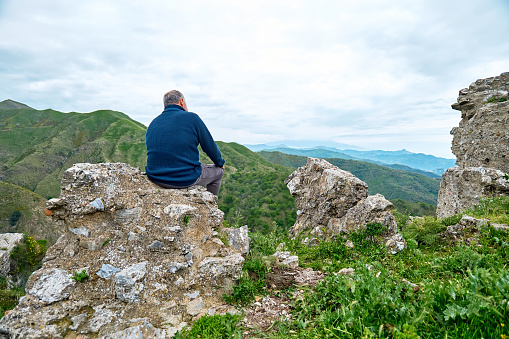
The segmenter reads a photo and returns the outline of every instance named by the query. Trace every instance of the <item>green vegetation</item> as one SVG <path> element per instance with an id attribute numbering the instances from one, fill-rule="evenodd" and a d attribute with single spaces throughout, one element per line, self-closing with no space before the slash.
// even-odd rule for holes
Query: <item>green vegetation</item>
<path id="1" fill-rule="evenodd" d="M 72 274 L 71 279 L 73 279 L 77 281 L 78 282 L 80 282 L 85 279 L 89 278 L 89 276 L 84 268 L 80 273 L 78 273 L 75 271 L 73 271 L 73 276 Z"/>
<path id="2" fill-rule="evenodd" d="M 314 288 L 300 287 L 300 297 L 294 298 L 294 287 L 284 292 L 294 300 L 291 304 L 293 317 L 291 321 L 276 321 L 269 333 L 251 333 L 252 338 L 490 338 L 509 338 L 509 268 L 509 234 L 490 227 L 480 231 L 477 243 L 452 245 L 445 242 L 440 235 L 448 225 L 456 224 L 462 215 L 438 219 L 429 216 L 406 223 L 406 217 L 400 220 L 399 226 L 407 242 L 407 248 L 395 255 L 388 253 L 380 243 L 372 240 L 377 238 L 382 230 L 379 224 L 368 225 L 365 230 L 350 234 L 346 237 L 336 236 L 313 247 L 302 244 L 303 236 L 293 240 L 273 229 L 269 234 L 251 233 L 252 243 L 246 262 L 244 276 L 226 300 L 234 303 L 247 304 L 256 297 L 270 293 L 276 295 L 282 292 L 269 290 L 264 281 L 265 275 L 275 263 L 271 258 L 278 245 L 299 256 L 299 265 L 328 272 L 328 276 Z M 465 213 L 478 218 L 489 218 L 491 222 L 507 222 L 509 218 L 509 197 L 482 200 L 480 205 Z M 352 277 L 334 273 L 346 267 L 356 269 Z M 353 249 L 346 246 L 348 240 L 354 244 Z"/>
<path id="3" fill-rule="evenodd" d="M 507 98 L 505 97 L 499 97 L 494 95 L 494 96 L 489 97 L 486 101 L 483 102 L 484 104 L 489 103 L 503 102 L 507 101 Z"/>
<path id="4" fill-rule="evenodd" d="M 424 202 L 411 202 L 405 201 L 401 199 L 394 199 L 390 201 L 394 204 L 396 212 L 403 214 L 407 216 L 434 216 L 436 213 L 436 206 L 432 204 L 428 204 Z"/>
<path id="5" fill-rule="evenodd" d="M 13 248 L 10 255 L 10 275 L 16 276 L 26 282 L 31 273 L 41 267 L 41 262 L 46 252 L 47 241 L 43 239 L 37 240 L 26 234 L 25 234 L 22 242 Z"/>
<path id="6" fill-rule="evenodd" d="M 191 328 L 182 330 L 175 335 L 175 339 L 197 338 L 210 339 L 228 339 L 232 338 L 237 339 L 242 339 L 242 331 L 237 326 L 243 316 L 239 315 L 232 315 L 228 313 L 224 315 L 207 315 L 203 316 L 194 323 Z"/>
<path id="7" fill-rule="evenodd" d="M 25 295 L 23 288 L 10 289 L 6 289 L 5 278 L 0 278 L 0 320 L 4 316 L 5 312 L 11 310 L 18 305 L 20 298 Z"/>
<path id="8" fill-rule="evenodd" d="M 46 240 L 37 240 L 25 234 L 22 242 L 13 248 L 10 255 L 10 270 L 9 274 L 13 279 L 14 282 L 20 286 L 8 290 L 7 281 L 5 277 L 0 277 L 0 319 L 6 311 L 13 309 L 18 303 L 20 298 L 25 294 L 24 287 L 29 276 L 36 270 L 42 266 L 41 262 L 46 252 Z"/>

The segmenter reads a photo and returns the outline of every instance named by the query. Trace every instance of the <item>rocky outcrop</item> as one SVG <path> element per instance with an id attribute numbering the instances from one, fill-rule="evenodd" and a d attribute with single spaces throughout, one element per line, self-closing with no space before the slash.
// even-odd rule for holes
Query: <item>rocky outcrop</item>
<path id="1" fill-rule="evenodd" d="M 386 245 L 391 252 L 395 253 L 405 247 L 405 242 L 403 238 L 397 231 L 397 223 L 391 211 L 395 206 L 379 194 L 372 196 L 368 196 L 368 188 L 367 184 L 348 172 L 342 170 L 322 159 L 308 158 L 306 166 L 300 167 L 289 176 L 285 181 L 291 193 L 296 199 L 297 213 L 297 219 L 295 224 L 290 230 L 290 236 L 294 237 L 305 231 L 310 231 L 310 234 L 322 236 L 325 231 L 336 234 L 358 230 L 365 227 L 369 223 L 381 223 L 386 229 L 383 236 Z"/>
<path id="2" fill-rule="evenodd" d="M 437 209 L 437 217 L 445 217 L 461 213 L 466 209 L 479 203 L 481 198 L 504 195 L 509 195 L 509 182 L 507 174 L 499 170 L 490 168 L 480 167 L 475 167 L 461 168 L 457 166 L 448 169 L 442 176 L 438 198 Z"/>
<path id="3" fill-rule="evenodd" d="M 10 268 L 10 255 L 14 247 L 20 243 L 23 239 L 23 233 L 5 233 L 0 235 L 0 277 L 5 277 L 9 274 Z"/>
<path id="4" fill-rule="evenodd" d="M 453 104 L 451 108 L 462 111 L 461 120 L 458 127 L 454 127 L 451 131 L 453 139 L 451 148 L 457 159 L 457 167 L 450 168 L 443 175 L 437 203 L 437 217 L 444 217 L 456 214 L 478 203 L 481 198 L 500 195 L 509 195 L 509 133 L 508 125 L 509 121 L 509 71 L 495 77 L 480 79 L 473 83 L 467 88 L 460 90 L 457 102 Z"/>
<path id="5" fill-rule="evenodd" d="M 54 246 L 48 250 L 43 267 L 30 277 L 26 286 L 26 294 L 15 309 L 0 320 L 0 332 L 14 337 L 33 338 L 64 338 L 85 335 L 96 338 L 163 338 L 170 337 L 179 329 L 206 313 L 225 313 L 230 307 L 222 304 L 222 296 L 240 276 L 244 260 L 240 252 L 226 245 L 219 239 L 218 234 L 225 234 L 222 224 L 223 214 L 217 207 L 217 198 L 201 187 L 178 190 L 163 189 L 151 183 L 142 173 L 126 164 L 100 164 L 76 164 L 65 172 L 62 181 L 62 195 L 57 199 L 51 199 L 47 205 L 54 218 L 63 221 L 65 231 Z"/>

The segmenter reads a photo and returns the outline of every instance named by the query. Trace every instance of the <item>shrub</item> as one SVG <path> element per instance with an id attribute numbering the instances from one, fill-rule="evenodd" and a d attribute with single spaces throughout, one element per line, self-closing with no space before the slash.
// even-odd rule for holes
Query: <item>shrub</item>
<path id="1" fill-rule="evenodd" d="M 15 275 L 24 280 L 26 280 L 30 274 L 41 266 L 41 262 L 46 252 L 46 240 L 37 240 L 25 234 L 22 242 L 13 248 L 10 255 L 10 274 Z"/>
<path id="2" fill-rule="evenodd" d="M 9 219 L 9 223 L 11 226 L 15 226 L 19 220 L 22 214 L 21 213 L 19 210 L 14 210 Z"/>
<path id="3" fill-rule="evenodd" d="M 418 218 L 414 219 L 408 224 L 404 227 L 403 232 L 404 237 L 408 239 L 415 239 L 420 245 L 422 244 L 432 246 L 439 243 L 440 239 L 436 235 L 445 231 L 447 226 L 439 220 L 433 217 L 427 216 L 422 217 L 424 218 Z"/>

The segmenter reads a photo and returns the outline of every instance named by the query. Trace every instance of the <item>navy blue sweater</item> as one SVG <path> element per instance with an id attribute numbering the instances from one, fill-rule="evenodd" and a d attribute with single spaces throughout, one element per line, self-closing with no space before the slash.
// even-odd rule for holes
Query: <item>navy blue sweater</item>
<path id="1" fill-rule="evenodd" d="M 218 167 L 222 167 L 226 161 L 222 158 L 221 153 L 207 128 L 201 119 L 197 114 L 185 111 L 180 105 L 168 105 L 161 114 L 152 121 L 147 130 L 146 135 L 147 157 L 146 173 L 150 180 L 176 186 L 190 186 L 200 177 L 202 171 L 199 156 L 198 145 L 201 145 L 202 149 Z"/>

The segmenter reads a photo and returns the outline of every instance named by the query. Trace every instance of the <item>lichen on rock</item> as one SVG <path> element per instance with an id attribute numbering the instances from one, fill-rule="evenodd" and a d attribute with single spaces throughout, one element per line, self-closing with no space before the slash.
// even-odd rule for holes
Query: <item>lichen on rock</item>
<path id="1" fill-rule="evenodd" d="M 27 294 L 15 309 L 0 320 L 0 333 L 14 337 L 39 338 L 47 337 L 58 338 L 80 334 L 103 338 L 144 336 L 162 338 L 169 337 L 182 327 L 192 322 L 212 308 L 225 309 L 222 297 L 241 275 L 244 259 L 241 252 L 222 243 L 217 237 L 218 231 L 224 232 L 222 221 L 223 214 L 217 207 L 217 198 L 200 186 L 179 190 L 163 189 L 150 182 L 139 170 L 122 163 L 104 163 L 100 164 L 76 164 L 65 172 L 62 181 L 62 192 L 59 198 L 48 201 L 47 208 L 52 211 L 52 217 L 62 221 L 66 228 L 56 244 L 48 250 L 43 266 L 30 277 L 27 283 Z M 89 276 L 80 281 L 71 278 L 73 273 L 83 271 Z M 200 296 L 199 301 L 193 298 L 195 294 Z"/>

